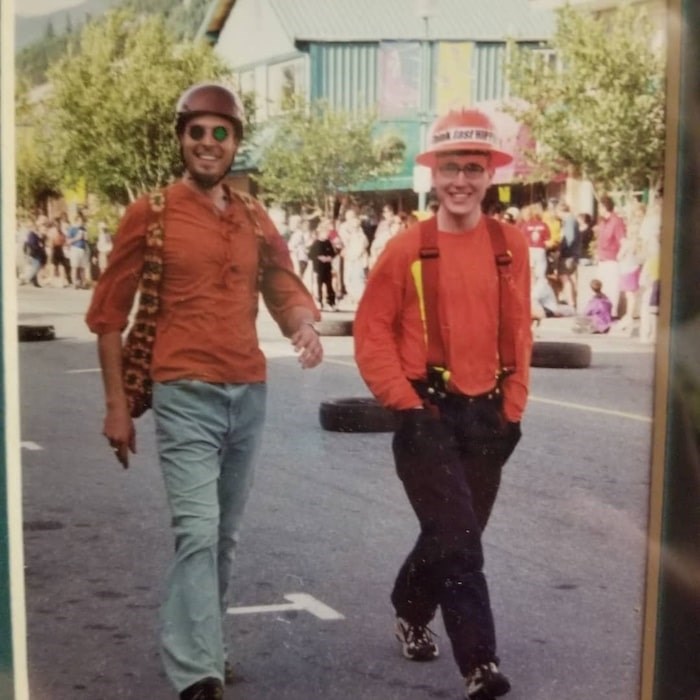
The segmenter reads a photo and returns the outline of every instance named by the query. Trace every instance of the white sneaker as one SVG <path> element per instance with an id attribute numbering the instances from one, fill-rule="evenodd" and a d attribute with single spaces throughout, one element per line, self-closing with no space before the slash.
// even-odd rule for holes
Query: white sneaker
<path id="1" fill-rule="evenodd" d="M 427 661 L 435 659 L 439 656 L 438 646 L 434 640 L 434 633 L 426 626 L 411 624 L 399 617 L 396 617 L 396 625 L 395 636 L 402 646 L 402 653 L 407 659 L 419 661 Z"/>
<path id="2" fill-rule="evenodd" d="M 495 661 L 480 665 L 473 669 L 472 672 L 465 677 L 465 696 L 466 700 L 492 700 L 508 693 L 511 687 L 510 683 L 506 676 L 501 673 Z"/>

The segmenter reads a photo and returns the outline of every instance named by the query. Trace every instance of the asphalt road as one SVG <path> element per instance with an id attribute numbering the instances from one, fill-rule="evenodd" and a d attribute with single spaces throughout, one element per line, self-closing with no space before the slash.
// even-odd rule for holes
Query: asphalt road
<path id="1" fill-rule="evenodd" d="M 352 361 L 351 338 L 325 338 L 326 362 L 314 371 L 301 371 L 286 342 L 263 314 L 259 328 L 269 359 L 269 402 L 266 438 L 246 516 L 233 586 L 235 607 L 279 605 L 228 616 L 225 628 L 239 680 L 225 697 L 240 700 L 408 700 L 462 697 L 462 685 L 440 619 L 434 620 L 443 654 L 431 664 L 404 661 L 392 636 L 393 619 L 388 597 L 395 572 L 417 535 L 416 522 L 393 470 L 389 434 L 345 434 L 322 431 L 317 417 L 321 400 L 368 394 Z M 486 568 L 496 620 L 502 666 L 513 682 L 512 700 L 633 700 L 638 697 L 651 423 L 653 352 L 632 339 L 594 338 L 592 367 L 581 370 L 532 369 L 531 401 L 523 425 L 523 440 L 506 468 L 501 492 L 485 535 Z M 156 643 L 157 609 L 172 546 L 165 500 L 155 454 L 151 415 L 138 420 L 138 453 L 126 473 L 115 461 L 101 436 L 102 396 L 94 343 L 80 321 L 89 291 L 19 289 L 20 321 L 56 323 L 57 341 L 19 344 L 29 676 L 32 700 L 115 699 L 164 700 L 176 697 L 161 673 Z M 285 595 L 303 593 L 339 614 L 339 619 L 325 619 L 286 600 Z M 562 325 L 544 325 L 539 337 L 568 339 Z"/>

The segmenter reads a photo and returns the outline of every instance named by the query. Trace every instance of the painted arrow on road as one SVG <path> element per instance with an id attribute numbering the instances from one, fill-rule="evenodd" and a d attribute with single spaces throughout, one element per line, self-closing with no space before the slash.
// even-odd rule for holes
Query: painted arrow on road
<path id="1" fill-rule="evenodd" d="M 33 451 L 43 450 L 43 447 L 34 442 L 30 441 L 20 441 L 20 447 L 28 450 Z"/>
<path id="2" fill-rule="evenodd" d="M 320 619 L 325 620 L 338 620 L 345 619 L 344 616 L 308 594 L 300 593 L 292 593 L 284 595 L 285 600 L 290 601 L 289 603 L 256 606 L 232 607 L 227 609 L 227 613 L 233 615 L 278 612 L 294 611 L 295 610 L 308 612 Z"/>

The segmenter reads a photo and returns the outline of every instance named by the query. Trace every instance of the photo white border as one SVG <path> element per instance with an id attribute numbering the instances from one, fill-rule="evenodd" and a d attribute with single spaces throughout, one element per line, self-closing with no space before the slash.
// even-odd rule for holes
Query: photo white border
<path id="1" fill-rule="evenodd" d="M 15 9 L 13 0 L 3 0 L 0 4 L 0 48 L 2 64 L 0 90 L 2 97 L 2 113 L 0 117 L 0 152 L 2 156 L 2 229 L 3 233 L 2 280 L 3 344 L 5 457 L 6 489 L 7 499 L 8 562 L 11 636 L 11 672 L 15 700 L 29 699 L 28 682 L 24 576 L 22 498 L 20 443 L 19 365 L 18 361 L 19 345 L 17 339 L 16 240 L 15 115 L 15 103 L 14 39 Z"/>

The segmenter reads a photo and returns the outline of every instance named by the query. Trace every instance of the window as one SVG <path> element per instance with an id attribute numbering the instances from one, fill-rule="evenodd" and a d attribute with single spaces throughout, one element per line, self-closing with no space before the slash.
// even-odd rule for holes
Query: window
<path id="1" fill-rule="evenodd" d="M 269 115 L 273 116 L 280 113 L 293 96 L 304 93 L 304 59 L 300 58 L 268 66 L 268 93 L 267 98 Z"/>

